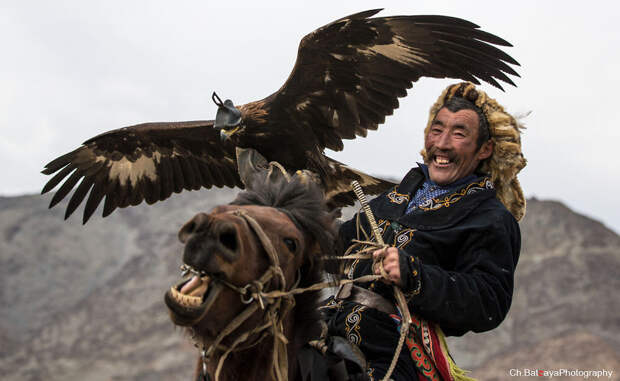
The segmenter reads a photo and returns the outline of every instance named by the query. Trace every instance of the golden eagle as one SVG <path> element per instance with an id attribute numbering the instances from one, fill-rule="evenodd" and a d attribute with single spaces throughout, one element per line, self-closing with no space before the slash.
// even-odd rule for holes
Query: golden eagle
<path id="1" fill-rule="evenodd" d="M 348 184 L 357 179 L 368 194 L 377 194 L 391 187 L 392 183 L 366 175 L 325 156 L 324 149 L 343 150 L 342 140 L 366 135 L 368 129 L 375 130 L 398 106 L 398 97 L 406 97 L 406 90 L 421 77 L 456 78 L 477 83 L 482 80 L 502 89 L 497 80 L 514 85 L 507 74 L 519 76 L 508 64 L 519 65 L 516 61 L 494 45 L 511 46 L 508 42 L 463 19 L 443 16 L 411 16 L 371 17 L 382 9 L 375 9 L 344 17 L 315 30 L 301 40 L 295 65 L 288 79 L 278 91 L 261 100 L 238 106 L 227 100 L 223 102 L 214 94 L 214 100 L 219 106 L 215 121 L 201 121 L 146 123 L 109 131 L 85 141 L 82 146 L 50 162 L 41 173 L 55 174 L 41 192 L 46 193 L 66 179 L 51 200 L 50 208 L 57 204 L 80 182 L 68 203 L 65 219 L 71 214 L 90 192 L 84 209 L 83 222 L 87 221 L 105 196 L 103 216 L 107 216 L 116 209 L 138 204 L 145 200 L 149 204 L 168 198 L 173 193 L 213 186 L 244 187 L 237 172 L 235 147 L 255 149 L 270 161 L 277 161 L 291 171 L 306 169 L 316 173 L 333 205 L 344 205 L 354 200 Z"/>

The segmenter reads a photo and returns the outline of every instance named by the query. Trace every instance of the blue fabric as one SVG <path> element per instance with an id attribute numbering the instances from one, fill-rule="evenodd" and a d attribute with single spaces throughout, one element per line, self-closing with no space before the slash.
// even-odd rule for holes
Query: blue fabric
<path id="1" fill-rule="evenodd" d="M 406 214 L 411 212 L 430 199 L 438 197 L 444 194 L 454 192 L 463 185 L 476 179 L 478 177 L 473 174 L 465 177 L 447 185 L 442 186 L 437 184 L 430 179 L 428 168 L 425 164 L 417 163 L 419 167 L 423 172 L 426 179 L 422 185 L 415 193 L 407 207 Z"/>

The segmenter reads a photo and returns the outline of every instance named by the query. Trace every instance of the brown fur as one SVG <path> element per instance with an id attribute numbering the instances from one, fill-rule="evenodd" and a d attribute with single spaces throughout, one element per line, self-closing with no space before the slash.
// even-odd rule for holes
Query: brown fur
<path id="1" fill-rule="evenodd" d="M 493 154 L 480 164 L 480 170 L 490 175 L 497 192 L 497 197 L 513 215 L 518 222 L 525 215 L 526 203 L 520 184 L 516 176 L 525 167 L 527 162 L 521 150 L 521 141 L 520 137 L 523 126 L 494 99 L 490 98 L 485 92 L 475 88 L 474 84 L 466 82 L 449 86 L 443 92 L 430 110 L 428 122 L 424 132 L 426 136 L 435 117 L 447 100 L 455 96 L 462 97 L 472 102 L 481 109 L 486 118 L 489 125 L 490 135 L 494 145 Z M 426 151 L 422 149 L 421 153 L 425 161 L 427 158 Z"/>
<path id="2" fill-rule="evenodd" d="M 253 190 L 241 193 L 230 205 L 216 207 L 210 214 L 199 214 L 184 226 L 180 233 L 186 243 L 185 261 L 193 260 L 211 273 L 220 273 L 230 282 L 238 286 L 242 286 L 260 277 L 269 265 L 268 256 L 244 220 L 229 212 L 241 209 L 258 221 L 276 249 L 286 279 L 287 289 L 293 284 L 298 268 L 301 272 L 300 288 L 322 281 L 322 255 L 331 252 L 336 233 L 334 216 L 327 212 L 322 192 L 312 183 L 302 183 L 295 178 L 290 183 L 283 179 L 274 183 L 259 179 L 253 182 Z M 308 341 L 319 334 L 318 292 L 301 294 L 296 297 L 294 310 L 283 320 L 284 334 L 290 340 L 287 348 L 289 367 L 289 379 L 293 379 L 296 371 L 295 353 Z M 252 348 L 231 354 L 224 364 L 220 380 L 261 380 L 270 379 L 273 340 L 268 337 Z M 225 326 L 245 308 L 238 294 L 227 288 L 222 291 L 214 305 L 204 317 L 192 326 L 198 337 L 208 345 Z M 237 235 L 237 257 L 218 255 L 217 242 L 211 243 L 222 229 L 230 231 L 233 226 Z M 227 345 L 239 334 L 263 322 L 260 310 L 223 343 Z M 283 238 L 293 238 L 297 243 L 297 250 L 292 254 L 283 242 Z M 213 377 L 218 359 L 212 359 L 208 366 L 209 372 Z M 189 258 L 187 250 L 191 251 Z"/>

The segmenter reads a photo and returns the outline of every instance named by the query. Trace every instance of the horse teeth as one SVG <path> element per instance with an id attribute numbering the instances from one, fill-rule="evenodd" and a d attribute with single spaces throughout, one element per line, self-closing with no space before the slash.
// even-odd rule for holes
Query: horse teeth
<path id="1" fill-rule="evenodd" d="M 184 278 L 191 273 L 192 277 L 182 281 L 181 285 L 176 285 L 171 288 L 171 294 L 173 298 L 179 305 L 187 307 L 199 307 L 203 302 L 203 298 L 207 291 L 211 280 L 210 276 L 203 272 L 197 270 L 190 266 L 184 264 L 179 267 L 182 272 L 182 278 Z M 177 289 L 178 286 L 181 289 Z"/>
<path id="2" fill-rule="evenodd" d="M 171 287 L 171 295 L 180 305 L 188 307 L 196 307 L 202 305 L 202 297 L 196 296 L 187 295 L 180 293 L 175 287 Z"/>

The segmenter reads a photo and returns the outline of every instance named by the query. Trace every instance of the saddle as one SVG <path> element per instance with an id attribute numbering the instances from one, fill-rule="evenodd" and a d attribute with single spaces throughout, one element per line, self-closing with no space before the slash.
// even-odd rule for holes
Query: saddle
<path id="1" fill-rule="evenodd" d="M 365 356 L 358 347 L 342 337 L 338 336 L 329 336 L 324 339 L 309 342 L 300 350 L 297 356 L 298 368 L 298 374 L 295 380 L 306 381 L 364 381 L 369 380 L 366 370 L 367 366 Z"/>
<path id="2" fill-rule="evenodd" d="M 370 379 L 366 372 L 367 368 L 366 358 L 358 346 L 339 336 L 328 336 L 324 339 L 312 341 L 304 346 L 297 356 L 299 373 L 298 377 L 302 381 L 316 381 L 320 380 L 341 381 L 361 381 Z M 340 287 L 334 297 L 338 300 L 346 299 L 381 311 L 390 314 L 396 313 L 395 306 L 379 294 L 349 283 Z"/>

